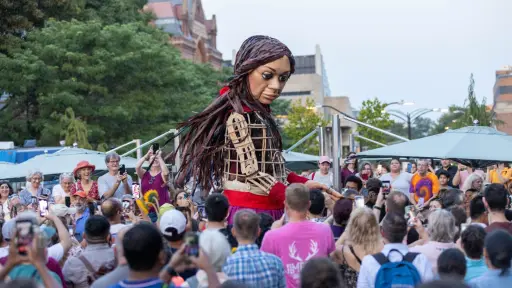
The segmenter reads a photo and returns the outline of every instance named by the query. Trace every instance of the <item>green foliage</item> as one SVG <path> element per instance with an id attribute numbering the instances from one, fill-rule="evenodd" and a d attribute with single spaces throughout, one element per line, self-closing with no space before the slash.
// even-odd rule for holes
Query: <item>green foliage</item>
<path id="1" fill-rule="evenodd" d="M 67 108 L 63 114 L 59 114 L 55 111 L 52 115 L 53 118 L 58 118 L 63 129 L 60 136 L 63 136 L 65 140 L 65 144 L 68 146 L 72 146 L 76 142 L 80 148 L 90 149 L 92 148 L 88 141 L 88 134 L 87 127 L 86 123 L 76 117 L 72 108 Z"/>
<path id="2" fill-rule="evenodd" d="M 47 20 L 51 19 L 59 21 L 68 21 L 72 19 L 77 19 L 83 21 L 95 20 L 104 24 L 124 24 L 138 21 L 142 23 L 147 23 L 152 16 L 147 14 L 141 13 L 143 6 L 148 2 L 145 0 L 0 0 L 0 54 L 8 54 L 13 50 L 19 48 L 23 41 L 23 36 L 34 29 L 43 28 Z"/>
<path id="3" fill-rule="evenodd" d="M 412 131 L 412 139 L 417 139 L 429 136 L 436 122 L 429 118 L 423 117 L 418 117 L 413 123 L 411 133 Z M 400 120 L 392 123 L 388 130 L 393 133 L 408 138 L 408 131 L 407 124 Z M 389 143 L 397 141 L 401 141 L 394 138 L 389 138 Z"/>
<path id="4" fill-rule="evenodd" d="M 288 114 L 290 110 L 291 102 L 290 100 L 278 99 L 274 101 L 273 101 L 271 105 L 271 109 L 273 114 L 277 116 L 284 115 L 288 115 Z"/>
<path id="5" fill-rule="evenodd" d="M 288 114 L 288 121 L 284 127 L 284 132 L 292 144 L 294 144 L 319 126 L 324 127 L 330 123 L 324 119 L 323 116 L 310 108 L 315 106 L 315 101 L 309 97 L 306 101 L 306 106 L 302 105 L 301 100 L 298 100 L 291 103 L 291 108 Z M 314 155 L 319 155 L 319 142 L 317 138 L 313 136 L 300 145 L 303 153 Z"/>
<path id="6" fill-rule="evenodd" d="M 387 130 L 393 123 L 388 113 L 383 113 L 384 109 L 387 104 L 380 102 L 377 98 L 373 98 L 375 99 L 365 100 L 362 104 L 362 108 L 359 113 L 358 120 L 376 127 Z M 356 128 L 359 134 L 365 137 L 385 144 L 387 139 L 388 139 L 386 135 L 369 128 L 360 125 Z M 381 147 L 377 145 L 360 139 L 362 146 L 366 146 L 370 149 Z"/>
<path id="7" fill-rule="evenodd" d="M 465 112 L 465 108 L 460 106 L 455 105 L 451 105 L 448 112 L 442 114 L 433 128 L 431 132 L 431 135 L 433 135 L 446 132 L 446 127 L 448 127 L 453 128 L 455 123 L 460 122 Z"/>
<path id="8" fill-rule="evenodd" d="M 225 80 L 226 75 L 216 71 L 208 65 L 198 65 L 182 59 L 178 51 L 167 42 L 168 35 L 141 22 L 107 25 L 97 22 L 60 22 L 50 21 L 45 28 L 28 33 L 22 49 L 9 56 L 0 55 L 0 86 L 11 94 L 0 116 L 0 139 L 10 139 L 20 144 L 26 138 L 37 138 L 40 145 L 55 145 L 61 137 L 61 131 L 67 126 L 51 115 L 63 113 L 69 108 L 73 110 L 76 118 L 87 124 L 89 141 L 93 145 L 110 146 L 124 143 L 136 138 L 149 139 L 166 131 L 196 111 L 200 111 L 218 92 L 219 84 Z"/>
<path id="9" fill-rule="evenodd" d="M 474 90 L 475 82 L 472 73 L 470 79 L 470 83 L 468 87 L 468 95 L 464 102 L 463 106 L 458 106 L 454 105 L 450 106 L 449 112 L 442 115 L 439 120 L 438 123 L 434 129 L 435 133 L 441 133 L 445 131 L 447 127 L 451 129 L 455 129 L 474 125 L 475 121 L 478 121 L 478 126 L 498 126 L 503 124 L 503 121 L 494 118 L 493 112 L 487 107 L 485 96 L 479 103 Z"/>

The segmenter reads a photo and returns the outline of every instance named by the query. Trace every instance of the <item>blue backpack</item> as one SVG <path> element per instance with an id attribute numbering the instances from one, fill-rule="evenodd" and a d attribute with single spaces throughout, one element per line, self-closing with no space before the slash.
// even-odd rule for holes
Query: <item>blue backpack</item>
<path id="1" fill-rule="evenodd" d="M 422 281 L 419 273 L 415 266 L 412 263 L 419 253 L 408 253 L 403 256 L 397 249 L 393 249 L 388 253 L 395 252 L 400 253 L 402 256 L 402 261 L 396 262 L 390 262 L 388 258 L 384 254 L 380 253 L 373 255 L 375 259 L 381 266 L 377 274 L 375 284 L 375 288 L 413 288 Z"/>

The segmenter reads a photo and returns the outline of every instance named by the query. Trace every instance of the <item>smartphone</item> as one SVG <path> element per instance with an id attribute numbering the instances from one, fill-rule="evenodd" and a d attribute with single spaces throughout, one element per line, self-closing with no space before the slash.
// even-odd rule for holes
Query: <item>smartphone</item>
<path id="1" fill-rule="evenodd" d="M 122 201 L 123 212 L 125 213 L 129 213 L 131 210 L 131 206 L 130 208 L 131 204 L 130 201 Z"/>
<path id="2" fill-rule="evenodd" d="M 156 142 L 152 144 L 152 148 L 154 154 L 155 153 L 159 150 L 159 143 L 156 143 Z"/>
<path id="3" fill-rule="evenodd" d="M 461 233 L 465 231 L 464 230 L 468 227 L 468 224 L 464 223 L 462 223 L 461 226 Z"/>
<path id="4" fill-rule="evenodd" d="M 31 204 L 33 205 L 37 204 L 38 200 L 39 199 L 35 196 L 31 196 Z"/>
<path id="5" fill-rule="evenodd" d="M 48 201 L 44 199 L 40 199 L 39 202 L 39 206 L 40 216 L 43 217 L 47 215 L 48 215 Z"/>
<path id="6" fill-rule="evenodd" d="M 207 216 L 206 211 L 204 206 L 199 206 L 197 207 L 198 211 L 199 216 L 200 214 L 201 219 L 207 219 Z"/>
<path id="7" fill-rule="evenodd" d="M 66 196 L 65 199 L 65 204 L 67 208 L 68 206 L 68 209 L 71 205 L 71 198 L 68 196 Z"/>
<path id="8" fill-rule="evenodd" d="M 355 201 L 355 207 L 358 208 L 363 208 L 364 206 L 364 197 L 359 195 L 358 195 L 354 197 Z"/>
<path id="9" fill-rule="evenodd" d="M 30 220 L 19 220 L 21 221 L 16 221 L 16 237 L 15 241 L 18 252 L 21 255 L 27 255 L 28 247 L 32 242 L 34 238 L 34 226 L 32 221 Z"/>
<path id="10" fill-rule="evenodd" d="M 186 245 L 185 252 L 187 256 L 192 257 L 199 257 L 199 236 L 197 233 L 193 232 L 187 232 L 185 235 L 185 241 Z"/>
<path id="11" fill-rule="evenodd" d="M 74 234 L 74 230 L 72 225 L 70 225 L 69 227 L 68 225 L 68 230 L 69 234 L 73 236 Z"/>
<path id="12" fill-rule="evenodd" d="M 126 172 L 126 168 L 124 164 L 123 163 L 120 167 L 119 171 L 120 175 L 122 175 Z"/>
<path id="13" fill-rule="evenodd" d="M 391 186 L 390 181 L 386 180 L 382 181 L 382 188 L 384 193 L 388 194 L 390 192 L 391 188 Z"/>
<path id="14" fill-rule="evenodd" d="M 132 191 L 134 199 L 140 199 L 140 185 L 138 183 L 134 183 L 133 185 L 132 183 Z"/>

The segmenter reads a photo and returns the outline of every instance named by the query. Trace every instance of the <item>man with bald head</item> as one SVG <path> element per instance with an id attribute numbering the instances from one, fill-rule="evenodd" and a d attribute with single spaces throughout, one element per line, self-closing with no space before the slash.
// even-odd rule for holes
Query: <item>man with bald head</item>
<path id="1" fill-rule="evenodd" d="M 114 270 L 95 281 L 91 286 L 91 288 L 98 288 L 109 287 L 116 284 L 121 281 L 127 279 L 129 275 L 129 268 L 127 264 L 126 258 L 124 256 L 123 246 L 122 244 L 125 233 L 132 227 L 124 227 L 117 232 L 117 236 L 115 241 L 114 250 L 117 262 L 117 266 Z M 106 201 L 113 200 L 118 200 L 114 198 L 111 198 Z"/>
<path id="2" fill-rule="evenodd" d="M 119 231 L 128 226 L 122 223 L 122 214 L 123 210 L 121 201 L 116 198 L 110 198 L 106 200 L 101 204 L 101 211 L 103 216 L 107 218 L 110 224 L 110 233 L 113 240 L 115 240 Z"/>

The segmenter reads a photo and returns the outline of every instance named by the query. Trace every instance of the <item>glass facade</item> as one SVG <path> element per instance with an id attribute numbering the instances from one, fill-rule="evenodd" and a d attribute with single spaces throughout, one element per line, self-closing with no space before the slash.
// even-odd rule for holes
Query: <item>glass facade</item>
<path id="1" fill-rule="evenodd" d="M 295 73 L 293 74 L 312 74 L 316 73 L 315 59 L 315 55 L 309 55 L 305 56 L 294 56 L 296 65 L 295 66 Z"/>
<path id="2" fill-rule="evenodd" d="M 283 92 L 279 95 L 282 96 L 295 96 L 293 97 L 300 96 L 307 96 L 311 95 L 311 91 L 293 91 L 289 92 Z"/>

